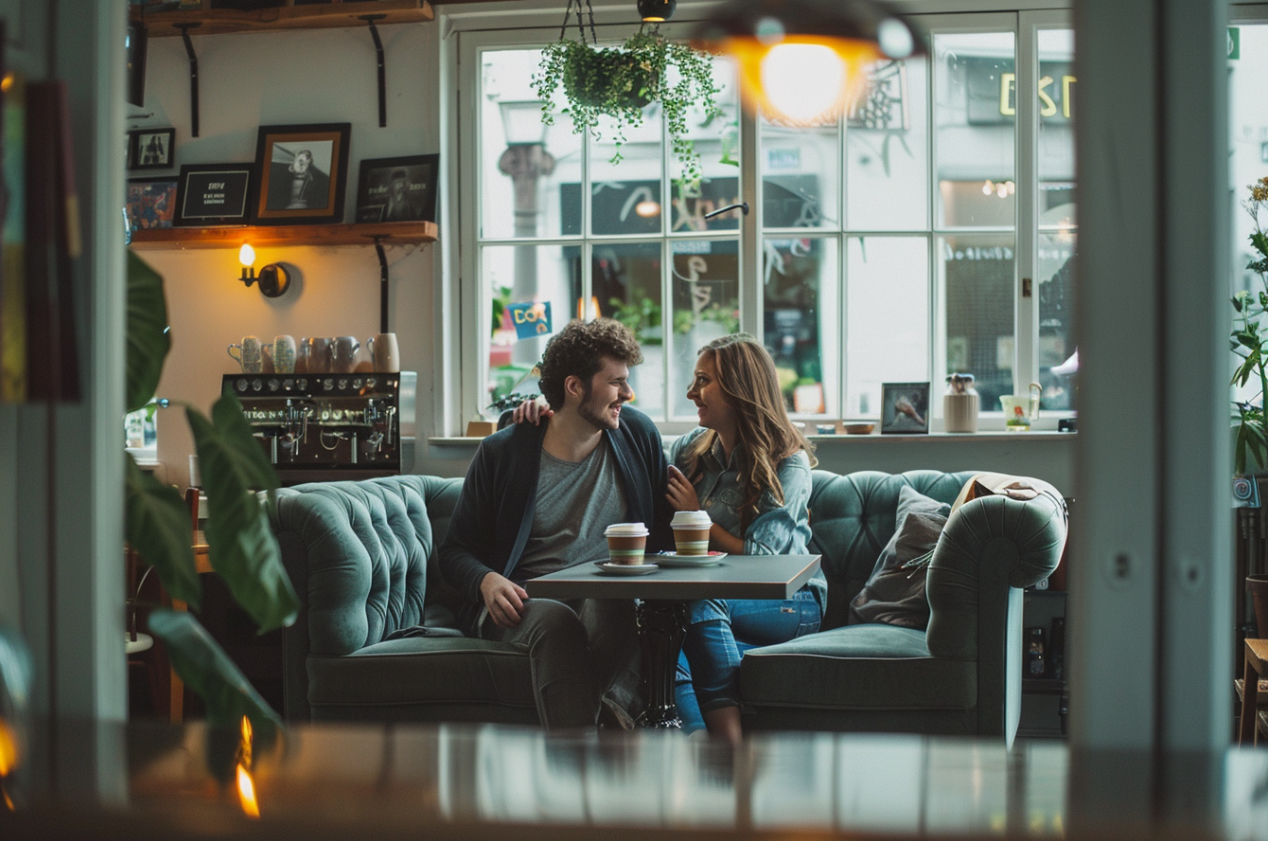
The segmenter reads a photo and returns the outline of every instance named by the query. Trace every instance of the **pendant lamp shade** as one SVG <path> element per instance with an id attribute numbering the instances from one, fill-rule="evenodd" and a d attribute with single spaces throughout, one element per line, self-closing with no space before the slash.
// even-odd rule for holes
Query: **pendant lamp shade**
<path id="1" fill-rule="evenodd" d="M 699 27 L 692 42 L 695 48 L 735 56 L 745 84 L 741 86 L 747 107 L 777 124 L 804 126 L 825 125 L 837 120 L 868 94 L 867 67 L 880 60 L 907 58 L 924 52 L 923 38 L 908 20 L 878 0 L 733 0 L 722 6 Z"/>
<path id="2" fill-rule="evenodd" d="M 637 6 L 642 22 L 664 22 L 671 18 L 676 8 L 677 0 L 638 0 Z"/>

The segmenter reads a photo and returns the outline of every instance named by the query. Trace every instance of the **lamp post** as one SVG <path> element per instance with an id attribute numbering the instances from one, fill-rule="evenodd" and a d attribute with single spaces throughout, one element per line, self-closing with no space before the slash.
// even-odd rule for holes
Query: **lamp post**
<path id="1" fill-rule="evenodd" d="M 545 125 L 541 119 L 541 102 L 536 100 L 499 101 L 500 112 L 508 145 L 498 161 L 499 171 L 512 179 L 513 189 L 514 237 L 531 238 L 538 234 L 538 187 L 540 178 L 552 174 L 556 161 L 544 148 Z M 527 301 L 537 294 L 537 260 L 536 247 L 531 245 L 516 245 L 514 261 L 513 301 Z M 538 355 L 534 346 L 517 341 L 512 354 L 513 362 L 533 365 Z"/>

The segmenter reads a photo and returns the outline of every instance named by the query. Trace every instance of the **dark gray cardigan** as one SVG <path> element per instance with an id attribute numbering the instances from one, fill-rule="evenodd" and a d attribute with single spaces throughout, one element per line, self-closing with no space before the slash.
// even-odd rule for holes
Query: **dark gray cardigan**
<path id="1" fill-rule="evenodd" d="M 440 570 L 446 581 L 468 599 L 459 620 L 471 631 L 483 605 L 479 582 L 492 570 L 509 578 L 521 557 L 532 526 L 542 444 L 547 425 L 517 424 L 495 433 L 482 441 L 469 467 L 438 559 Z M 646 415 L 627 405 L 621 408 L 619 429 L 603 431 L 614 453 L 627 504 L 626 521 L 647 523 L 650 531 L 648 552 L 673 549 L 669 504 L 666 499 L 667 469 L 660 432 Z"/>

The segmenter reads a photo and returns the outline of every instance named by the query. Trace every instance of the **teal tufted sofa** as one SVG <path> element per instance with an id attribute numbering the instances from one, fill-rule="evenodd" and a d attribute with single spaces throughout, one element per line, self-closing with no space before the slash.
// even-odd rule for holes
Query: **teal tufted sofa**
<path id="1" fill-rule="evenodd" d="M 302 603 L 297 620 L 283 635 L 285 717 L 292 720 L 459 721 L 538 724 L 526 656 L 508 645 L 464 637 L 455 627 L 457 597 L 436 570 L 436 550 L 446 531 L 463 480 L 410 475 L 355 482 L 312 483 L 279 490 L 274 528 L 285 566 Z"/>
<path id="2" fill-rule="evenodd" d="M 849 602 L 867 580 L 878 555 L 894 531 L 899 489 L 904 483 L 927 495 L 950 503 L 973 473 L 910 472 L 898 475 L 869 472 L 841 475 L 815 470 L 811 500 L 812 551 L 821 553 L 830 594 L 822 632 L 745 654 L 740 680 L 747 726 L 759 729 L 823 729 L 1001 736 L 1011 740 L 1019 717 L 1022 656 L 1021 589 L 1045 577 L 1056 567 L 1065 538 L 1065 510 L 1059 494 L 1045 483 L 1029 480 L 1048 492 L 1026 502 L 999 496 L 972 500 L 955 513 L 942 535 L 927 576 L 932 619 L 927 632 L 880 625 L 844 626 Z M 465 638 L 454 628 L 459 599 L 436 570 L 436 549 L 444 535 L 463 480 L 411 475 L 356 482 L 317 483 L 279 490 L 274 531 L 302 606 L 296 623 L 284 632 L 285 714 L 291 720 L 479 721 L 537 724 L 527 657 L 506 644 Z"/>
<path id="3" fill-rule="evenodd" d="M 849 603 L 864 585 L 882 548 L 894 533 L 899 491 L 904 484 L 927 496 L 950 504 L 973 473 L 909 472 L 897 475 L 866 471 L 843 475 L 815 470 L 810 504 L 813 552 L 821 553 L 830 598 L 820 632 L 781 644 L 750 650 L 742 661 L 740 683 L 747 729 L 866 731 L 998 737 L 1011 744 L 1020 718 L 1022 666 L 1022 589 L 1050 575 L 1060 560 L 1066 537 L 1066 509 L 1060 494 L 1046 482 L 1025 480 L 1042 493 L 1027 501 L 999 495 L 970 500 L 951 515 L 928 567 L 926 589 L 932 616 L 926 632 L 885 625 L 845 625 Z"/>

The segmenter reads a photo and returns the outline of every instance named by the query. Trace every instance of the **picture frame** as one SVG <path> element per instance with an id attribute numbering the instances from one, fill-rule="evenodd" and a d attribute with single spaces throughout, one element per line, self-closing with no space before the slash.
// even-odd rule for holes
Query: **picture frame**
<path id="1" fill-rule="evenodd" d="M 178 181 L 174 178 L 136 178 L 128 180 L 126 194 L 126 213 L 131 230 L 147 230 L 169 228 L 173 227 L 175 210 L 177 203 Z"/>
<path id="2" fill-rule="evenodd" d="M 435 221 L 435 215 L 439 154 L 418 155 L 364 160 L 360 161 L 355 220 L 359 223 L 373 223 L 403 221 Z"/>
<path id="3" fill-rule="evenodd" d="M 930 382 L 909 382 L 907 383 L 882 383 L 882 399 L 881 434 L 925 434 L 929 433 L 930 393 Z"/>
<path id="4" fill-rule="evenodd" d="M 175 127 L 134 129 L 128 132 L 127 153 L 128 170 L 170 169 L 174 166 L 175 136 Z"/>
<path id="5" fill-rule="evenodd" d="M 179 186 L 173 222 L 174 226 L 183 226 L 248 224 L 250 214 L 254 168 L 251 163 L 224 163 L 220 164 L 187 164 L 181 166 L 178 182 Z"/>
<path id="6" fill-rule="evenodd" d="M 351 129 L 350 123 L 261 126 L 258 131 L 255 167 L 257 172 L 252 218 L 259 225 L 329 223 L 342 222 Z"/>

